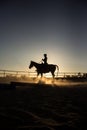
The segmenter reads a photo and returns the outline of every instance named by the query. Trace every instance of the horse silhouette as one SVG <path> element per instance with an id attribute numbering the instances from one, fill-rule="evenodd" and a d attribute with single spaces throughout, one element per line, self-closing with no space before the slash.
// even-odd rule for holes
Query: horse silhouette
<path id="1" fill-rule="evenodd" d="M 51 72 L 53 79 L 55 76 L 55 74 L 54 74 L 56 70 L 57 67 L 57 74 L 58 76 L 59 67 L 57 65 L 51 64 L 42 64 L 44 63 L 40 64 L 33 61 L 31 61 L 29 67 L 30 70 L 32 67 L 35 67 L 37 72 L 37 77 L 40 73 L 42 78 L 43 74 L 43 73 L 47 73 Z"/>

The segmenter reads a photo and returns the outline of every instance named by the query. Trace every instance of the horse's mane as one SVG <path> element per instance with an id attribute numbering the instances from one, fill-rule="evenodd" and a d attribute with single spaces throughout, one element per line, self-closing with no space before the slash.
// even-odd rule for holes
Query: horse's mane
<path id="1" fill-rule="evenodd" d="M 38 64 L 42 64 L 37 62 L 31 60 L 31 62 Z"/>

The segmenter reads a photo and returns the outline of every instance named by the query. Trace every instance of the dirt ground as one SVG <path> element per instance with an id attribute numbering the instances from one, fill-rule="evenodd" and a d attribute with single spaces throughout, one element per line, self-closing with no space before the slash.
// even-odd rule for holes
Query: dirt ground
<path id="1" fill-rule="evenodd" d="M 64 86 L 58 85 L 40 84 L 29 84 L 31 85 L 20 87 L 22 86 L 18 86 L 14 89 L 0 89 L 0 128 L 2 129 L 21 130 L 19 129 L 25 130 L 29 129 L 30 130 L 37 130 L 35 129 L 42 130 L 63 130 L 67 129 L 74 130 L 72 129 L 86 130 L 87 128 L 87 85 L 82 84 L 80 85 L 71 86 L 69 85 Z"/>

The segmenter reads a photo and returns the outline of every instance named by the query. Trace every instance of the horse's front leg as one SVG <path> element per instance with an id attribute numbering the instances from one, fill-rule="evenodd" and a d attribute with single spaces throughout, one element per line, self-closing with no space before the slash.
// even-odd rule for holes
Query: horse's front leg
<path id="1" fill-rule="evenodd" d="M 39 76 L 39 72 L 37 72 L 37 78 Z"/>
<path id="2" fill-rule="evenodd" d="M 43 77 L 43 73 L 41 73 L 41 79 Z"/>
<path id="3" fill-rule="evenodd" d="M 39 72 L 40 71 L 36 70 L 37 74 L 37 78 L 39 76 Z"/>

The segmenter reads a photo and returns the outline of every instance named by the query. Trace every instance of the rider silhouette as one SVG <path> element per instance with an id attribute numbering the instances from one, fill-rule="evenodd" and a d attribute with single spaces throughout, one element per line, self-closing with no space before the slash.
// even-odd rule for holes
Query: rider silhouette
<path id="1" fill-rule="evenodd" d="M 46 66 L 47 63 L 47 58 L 48 60 L 47 55 L 48 54 L 44 54 L 44 59 L 41 60 L 43 61 Z"/>

